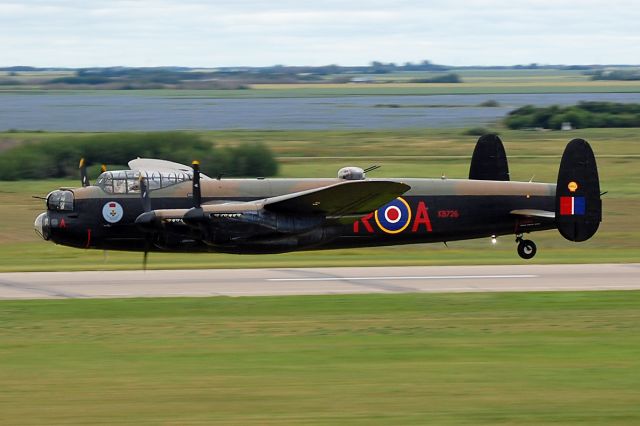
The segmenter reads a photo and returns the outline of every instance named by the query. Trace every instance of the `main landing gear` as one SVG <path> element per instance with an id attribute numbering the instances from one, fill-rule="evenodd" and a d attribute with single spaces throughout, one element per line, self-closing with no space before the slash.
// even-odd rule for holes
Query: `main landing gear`
<path id="1" fill-rule="evenodd" d="M 533 258 L 537 252 L 537 248 L 534 242 L 530 240 L 523 239 L 521 233 L 516 236 L 516 242 L 518 243 L 517 250 L 520 257 L 527 260 Z"/>

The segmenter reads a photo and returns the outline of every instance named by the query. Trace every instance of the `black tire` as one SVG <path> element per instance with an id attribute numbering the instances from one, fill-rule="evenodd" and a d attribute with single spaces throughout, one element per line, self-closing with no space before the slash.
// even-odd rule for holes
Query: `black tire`
<path id="1" fill-rule="evenodd" d="M 517 247 L 517 251 L 520 257 L 527 260 L 533 258 L 537 252 L 537 248 L 534 242 L 530 240 L 521 240 Z"/>

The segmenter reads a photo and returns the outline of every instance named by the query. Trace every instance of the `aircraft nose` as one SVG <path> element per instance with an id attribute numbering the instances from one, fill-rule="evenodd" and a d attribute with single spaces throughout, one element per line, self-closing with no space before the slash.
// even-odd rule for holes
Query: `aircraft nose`
<path id="1" fill-rule="evenodd" d="M 42 238 L 45 240 L 48 240 L 50 236 L 49 233 L 49 219 L 47 213 L 42 213 L 35 218 L 34 226 L 35 232 Z"/>

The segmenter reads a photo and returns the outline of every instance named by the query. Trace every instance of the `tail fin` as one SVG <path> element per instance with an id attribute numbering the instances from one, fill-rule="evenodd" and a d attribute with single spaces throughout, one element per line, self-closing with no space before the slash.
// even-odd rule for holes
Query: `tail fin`
<path id="1" fill-rule="evenodd" d="M 566 146 L 559 169 L 556 192 L 556 224 L 559 231 L 567 240 L 579 242 L 587 240 L 595 234 L 602 219 L 602 205 L 600 197 L 600 189 L 598 172 L 594 154 L 588 142 L 582 139 L 574 139 Z"/>
<path id="2" fill-rule="evenodd" d="M 504 147 L 498 135 L 488 134 L 479 138 L 474 150 L 470 166 L 469 179 L 476 180 L 487 180 L 510 181 L 507 159 Z"/>

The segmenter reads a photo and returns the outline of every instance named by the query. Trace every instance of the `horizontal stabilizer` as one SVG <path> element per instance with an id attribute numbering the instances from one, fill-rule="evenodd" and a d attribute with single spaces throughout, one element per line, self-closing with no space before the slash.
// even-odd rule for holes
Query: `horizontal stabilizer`
<path id="1" fill-rule="evenodd" d="M 505 150 L 501 140 L 497 135 L 489 134 L 479 138 L 474 150 L 470 166 L 469 179 L 476 180 L 510 181 L 507 158 Z"/>
<path id="2" fill-rule="evenodd" d="M 555 212 L 551 211 L 544 210 L 528 209 L 521 209 L 517 210 L 512 210 L 510 213 L 514 215 L 529 218 L 549 219 L 551 220 L 555 219 Z"/>

